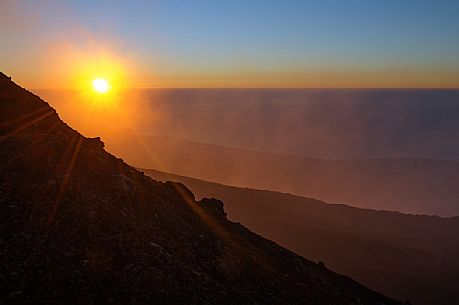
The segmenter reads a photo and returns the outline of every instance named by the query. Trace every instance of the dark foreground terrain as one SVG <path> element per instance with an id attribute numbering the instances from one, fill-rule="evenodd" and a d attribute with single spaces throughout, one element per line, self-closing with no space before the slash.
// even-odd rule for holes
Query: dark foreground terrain
<path id="1" fill-rule="evenodd" d="M 61 121 L 54 110 L 36 96 L 14 84 L 7 76 L 0 74 L 0 278 L 0 304 L 264 304 L 400 304 L 361 285 L 347 277 L 336 274 L 323 266 L 307 260 L 251 232 L 242 226 L 227 220 L 220 201 L 209 199 L 195 201 L 193 194 L 181 184 L 154 181 L 105 151 L 101 140 L 86 138 Z"/>
<path id="2" fill-rule="evenodd" d="M 198 198 L 213 197 L 223 199 L 229 219 L 243 223 L 252 230 L 304 256 L 317 261 L 322 261 L 332 269 L 351 276 L 367 286 L 399 299 L 410 299 L 414 304 L 425 305 L 435 304 L 440 305 L 459 304 L 459 292 L 457 285 L 459 278 L 459 217 L 443 218 L 432 216 L 411 215 L 394 212 L 361 209 L 345 205 L 329 204 L 319 200 L 271 191 L 234 187 L 187 177 L 146 169 L 145 173 L 160 181 L 175 181 L 185 184 Z"/>

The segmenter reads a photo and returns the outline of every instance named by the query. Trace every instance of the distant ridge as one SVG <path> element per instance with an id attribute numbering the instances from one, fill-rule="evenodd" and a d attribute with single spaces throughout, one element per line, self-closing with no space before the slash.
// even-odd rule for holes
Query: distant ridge
<path id="1" fill-rule="evenodd" d="M 195 142 L 182 139 L 163 136 L 135 136 L 128 138 L 111 139 L 109 150 L 130 160 L 131 164 L 143 168 L 151 168 L 229 185 L 286 192 L 301 196 L 317 198 L 333 203 L 344 203 L 363 208 L 391 210 L 414 214 L 440 215 L 438 216 L 459 216 L 459 190 L 456 185 L 459 180 L 459 162 L 431 159 L 394 158 L 340 160 L 318 159 L 276 154 Z M 138 146 L 140 148 L 134 151 L 129 148 Z"/>

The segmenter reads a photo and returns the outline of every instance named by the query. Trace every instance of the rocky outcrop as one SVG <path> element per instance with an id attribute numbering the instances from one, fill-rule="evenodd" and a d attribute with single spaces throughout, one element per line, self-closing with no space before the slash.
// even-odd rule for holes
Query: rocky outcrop
<path id="1" fill-rule="evenodd" d="M 218 217 L 222 217 L 222 218 L 226 219 L 227 214 L 224 210 L 224 205 L 222 201 L 214 198 L 204 198 L 199 201 L 200 206 L 204 209 L 210 212 L 214 215 Z"/>
<path id="2" fill-rule="evenodd" d="M 101 150 L 105 147 L 104 143 L 102 142 L 100 137 L 96 137 L 94 138 L 85 138 L 83 143 L 88 149 Z"/>
<path id="3" fill-rule="evenodd" d="M 163 183 L 155 181 L 105 151 L 98 140 L 89 140 L 62 122 L 54 110 L 36 96 L 14 84 L 7 76 L 0 76 L 0 304 L 254 304 L 350 304 L 387 305 L 399 303 L 366 288 L 349 278 L 337 274 L 299 256 L 224 218 L 223 204 L 215 199 L 207 199 L 197 202 L 188 188 L 176 183 Z"/>

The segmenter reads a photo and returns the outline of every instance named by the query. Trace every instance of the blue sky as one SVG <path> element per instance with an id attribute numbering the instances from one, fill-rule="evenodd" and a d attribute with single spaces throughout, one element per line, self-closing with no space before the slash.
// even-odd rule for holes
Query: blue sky
<path id="1" fill-rule="evenodd" d="M 375 78 L 381 72 L 387 79 L 391 72 L 401 76 L 407 70 L 406 77 L 417 79 L 422 78 L 421 73 L 438 74 L 438 80 L 443 79 L 453 83 L 459 78 L 459 1 L 395 1 L 391 0 L 379 1 L 342 0 L 302 1 L 112 1 L 7 1 L 3 5 L 1 38 L 8 46 L 1 49 L 2 69 L 21 71 L 19 64 L 25 56 L 32 67 L 46 51 L 47 46 L 57 41 L 65 40 L 74 45 L 84 48 L 89 36 L 91 41 L 110 46 L 115 53 L 135 60 L 142 67 L 141 76 L 153 74 L 160 78 L 169 79 L 202 75 L 204 86 L 209 77 L 221 77 L 222 81 L 242 75 L 265 78 L 269 84 L 275 76 L 300 75 L 307 73 L 337 73 L 345 77 L 347 73 L 368 73 Z M 27 79 L 33 82 L 33 77 L 29 75 Z"/>

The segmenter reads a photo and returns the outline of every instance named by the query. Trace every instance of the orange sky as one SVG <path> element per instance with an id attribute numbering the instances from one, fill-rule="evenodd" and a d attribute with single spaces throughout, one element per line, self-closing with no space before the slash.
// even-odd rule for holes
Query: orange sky
<path id="1" fill-rule="evenodd" d="M 459 22 L 454 12 L 458 5 L 451 1 L 440 9 L 436 6 L 415 8 L 402 3 L 372 4 L 362 2 L 342 7 L 342 3 L 337 1 L 331 6 L 309 2 L 300 2 L 290 6 L 265 2 L 262 10 L 258 5 L 239 2 L 216 5 L 210 2 L 196 6 L 186 2 L 174 5 L 167 1 L 141 1 L 135 6 L 124 3 L 76 1 L 59 2 L 48 0 L 37 2 L 24 2 L 5 0 L 0 3 L 1 70 L 27 88 L 76 88 L 89 86 L 93 78 L 104 77 L 111 79 L 113 88 L 133 87 L 242 88 L 453 88 L 459 87 Z M 355 14 L 356 10 L 365 14 Z"/>

